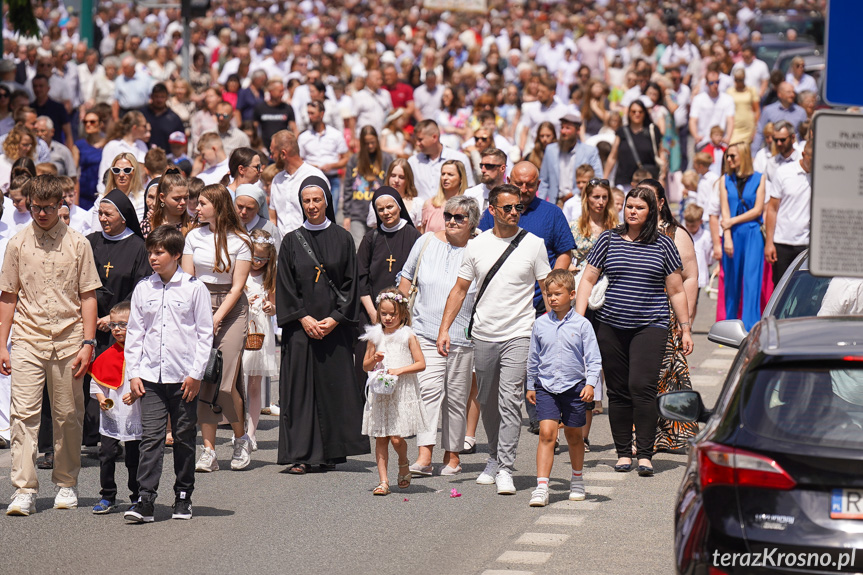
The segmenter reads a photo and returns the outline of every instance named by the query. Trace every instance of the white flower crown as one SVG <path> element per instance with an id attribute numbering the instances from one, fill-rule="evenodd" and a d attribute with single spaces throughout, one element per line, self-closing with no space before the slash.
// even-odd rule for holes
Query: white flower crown
<path id="1" fill-rule="evenodd" d="M 383 292 L 377 296 L 375 302 L 377 306 L 385 299 L 389 299 L 395 301 L 399 303 L 407 303 L 407 298 L 399 293 Z"/>
<path id="2" fill-rule="evenodd" d="M 271 237 L 267 238 L 259 237 L 254 237 L 256 238 L 251 238 L 251 242 L 255 244 L 264 244 L 275 245 L 275 240 Z"/>

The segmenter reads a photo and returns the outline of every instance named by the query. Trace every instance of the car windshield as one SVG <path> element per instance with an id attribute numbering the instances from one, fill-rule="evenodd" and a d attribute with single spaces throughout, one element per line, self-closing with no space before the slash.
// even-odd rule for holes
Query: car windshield
<path id="1" fill-rule="evenodd" d="M 863 448 L 863 363 L 839 362 L 826 367 L 797 367 L 762 369 L 749 374 L 744 393 L 742 420 L 745 428 L 762 437 L 805 445 L 859 450 Z"/>
<path id="2" fill-rule="evenodd" d="M 812 276 L 807 270 L 797 270 L 793 274 L 777 302 L 772 315 L 779 319 L 816 316 L 821 306 L 824 295 L 830 283 L 830 278 Z"/>

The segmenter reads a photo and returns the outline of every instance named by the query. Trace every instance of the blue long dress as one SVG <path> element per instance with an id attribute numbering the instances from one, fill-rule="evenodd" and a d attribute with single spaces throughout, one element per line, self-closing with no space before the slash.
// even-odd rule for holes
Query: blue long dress
<path id="1" fill-rule="evenodd" d="M 760 228 L 762 220 L 760 215 L 757 219 L 735 225 L 731 229 L 734 256 L 729 258 L 723 250 L 722 264 L 725 278 L 725 306 L 727 319 L 741 319 L 748 331 L 759 321 L 761 314 L 760 302 L 764 267 L 764 239 Z M 738 181 L 736 174 L 726 174 L 725 181 L 730 213 L 732 217 L 740 215 L 751 209 L 755 204 L 757 191 L 762 175 L 756 171 L 749 179 Z M 743 184 L 742 194 L 738 194 L 738 184 Z"/>
<path id="2" fill-rule="evenodd" d="M 79 204 L 82 209 L 89 210 L 94 204 L 97 194 L 97 187 L 99 176 L 98 171 L 102 156 L 103 148 L 97 148 L 89 144 L 86 140 L 82 138 L 75 142 L 80 152 L 79 169 L 79 179 L 80 187 Z"/>

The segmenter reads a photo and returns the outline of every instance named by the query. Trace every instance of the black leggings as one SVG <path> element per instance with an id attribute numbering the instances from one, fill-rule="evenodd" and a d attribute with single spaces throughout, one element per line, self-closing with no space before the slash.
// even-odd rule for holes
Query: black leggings
<path id="1" fill-rule="evenodd" d="M 609 407 L 609 419 L 615 447 L 618 457 L 632 457 L 632 429 L 635 424 L 637 455 L 638 459 L 652 459 L 658 419 L 656 403 L 658 379 L 666 344 L 668 330 L 655 327 L 645 327 L 627 330 L 615 328 L 600 322 L 596 333 L 601 353 Z"/>

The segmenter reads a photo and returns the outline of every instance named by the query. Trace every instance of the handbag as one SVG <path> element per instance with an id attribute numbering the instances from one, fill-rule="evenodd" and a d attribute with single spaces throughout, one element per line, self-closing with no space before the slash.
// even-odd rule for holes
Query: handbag
<path id="1" fill-rule="evenodd" d="M 378 395 L 390 395 L 394 392 L 398 382 L 398 375 L 393 375 L 388 373 L 386 368 L 382 362 L 378 362 L 373 370 L 368 373 L 366 385 L 366 390 Z"/>
<path id="2" fill-rule="evenodd" d="M 596 310 L 600 308 L 604 305 L 606 292 L 609 283 L 607 276 L 603 273 L 599 278 L 593 287 L 588 302 L 589 309 Z M 577 290 L 580 283 L 586 267 L 583 267 L 575 277 L 575 285 Z"/>
<path id="3" fill-rule="evenodd" d="M 408 309 L 413 315 L 413 308 L 418 292 L 418 287 L 417 287 L 419 271 L 424 252 L 428 246 L 434 235 L 430 235 L 426 240 L 418 256 L 417 263 L 414 270 L 413 277 L 408 295 Z"/>
<path id="4" fill-rule="evenodd" d="M 202 379 L 202 383 L 215 386 L 212 401 L 200 400 L 205 404 L 209 405 L 212 411 L 217 414 L 222 412 L 222 407 L 217 404 L 219 392 L 219 388 L 221 384 L 223 364 L 222 352 L 216 348 L 212 348 L 208 359 Z"/>
<path id="5" fill-rule="evenodd" d="M 262 332 L 257 332 L 258 328 L 255 320 L 251 319 L 249 323 L 249 327 L 244 347 L 245 350 L 256 351 L 262 349 L 265 334 Z"/>

